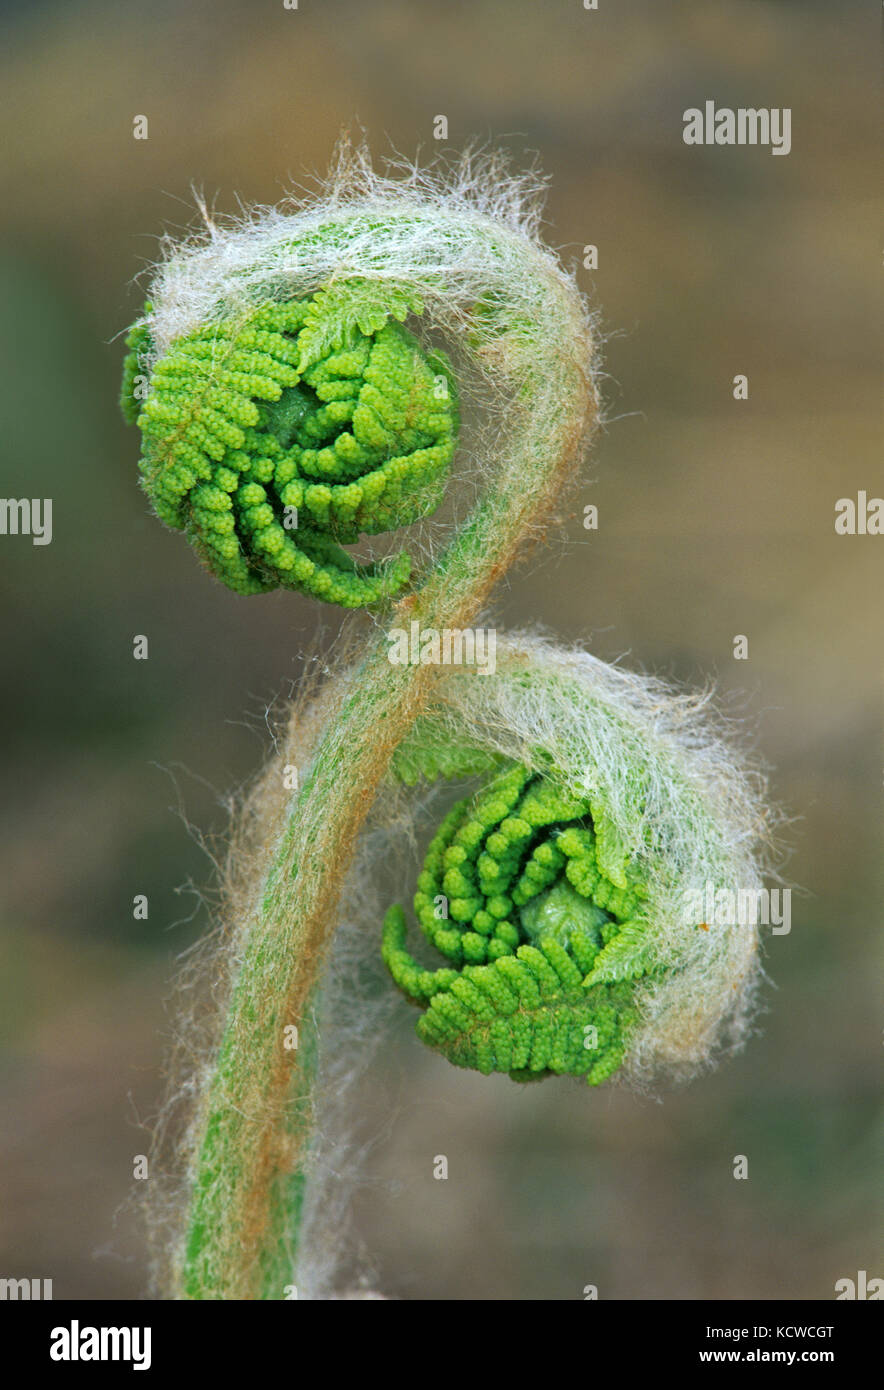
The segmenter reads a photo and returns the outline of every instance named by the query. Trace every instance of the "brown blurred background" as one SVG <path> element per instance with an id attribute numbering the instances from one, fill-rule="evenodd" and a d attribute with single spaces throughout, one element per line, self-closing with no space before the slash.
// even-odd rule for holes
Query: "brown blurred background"
<path id="1" fill-rule="evenodd" d="M 176 956 L 207 925 L 196 887 L 211 885 L 211 864 L 185 822 L 211 834 L 225 824 L 219 798 L 252 773 L 266 748 L 262 711 L 298 677 L 313 640 L 331 644 L 340 615 L 292 595 L 240 600 L 207 578 L 180 537 L 160 528 L 136 484 L 137 437 L 117 416 L 121 331 L 140 308 L 134 277 L 155 254 L 158 234 L 193 223 L 193 184 L 221 211 L 278 198 L 291 181 L 326 165 L 340 127 L 363 124 L 375 152 L 434 153 L 433 116 L 447 114 L 452 150 L 477 136 L 539 160 L 552 179 L 547 236 L 576 264 L 587 242 L 599 246 L 599 271 L 578 275 L 604 317 L 607 424 L 575 501 L 565 543 L 533 555 L 498 595 L 502 625 L 537 621 L 607 657 L 696 682 L 713 675 L 774 769 L 774 794 L 792 815 L 793 933 L 770 942 L 763 1026 L 741 1057 L 682 1091 L 647 1098 L 555 1080 L 528 1089 L 452 1069 L 417 1043 L 406 1005 L 364 1088 L 365 1121 L 379 1131 L 356 1216 L 385 1292 L 407 1298 L 580 1298 L 589 1283 L 605 1298 L 833 1298 L 835 1279 L 882 1272 L 873 1176 L 880 1165 L 878 931 L 880 794 L 880 538 L 834 534 L 835 499 L 880 491 L 879 342 L 873 286 L 880 260 L 873 176 L 875 11 L 869 5 L 720 0 L 685 3 L 498 0 L 300 0 L 156 0 L 153 4 L 3 5 L 1 495 L 54 498 L 53 544 L 0 537 L 5 788 L 0 829 L 0 1105 L 0 1276 L 53 1278 L 56 1297 L 140 1298 L 145 1292 L 144 1240 L 125 1203 L 156 1099 L 170 1023 L 163 1007 Z M 720 105 L 792 108 L 792 152 L 683 145 L 681 112 L 710 98 Z M 582 530 L 584 503 L 598 504 L 599 532 Z M 150 660 L 132 660 L 132 637 L 149 635 Z M 134 894 L 149 895 L 149 921 L 132 920 Z M 733 1155 L 749 1156 L 749 1181 L 733 1180 Z M 749 375 L 749 401 L 732 399 L 735 374 Z M 432 1180 L 437 1153 L 449 1156 L 449 1181 Z M 749 637 L 749 661 L 733 660 L 734 635 Z M 149 139 L 133 140 L 133 117 L 148 116 Z"/>

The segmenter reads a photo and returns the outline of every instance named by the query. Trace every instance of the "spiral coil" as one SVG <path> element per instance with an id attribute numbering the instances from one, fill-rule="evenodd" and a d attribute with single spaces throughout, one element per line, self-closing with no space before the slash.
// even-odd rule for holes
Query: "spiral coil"
<path id="1" fill-rule="evenodd" d="M 520 1082 L 554 1074 L 582 1077 L 592 1086 L 607 1080 L 622 1063 L 629 1030 L 636 1020 L 633 982 L 648 972 L 643 908 L 647 895 L 637 869 L 610 852 L 602 817 L 594 819 L 588 798 L 569 793 L 551 779 L 514 764 L 490 779 L 474 796 L 456 803 L 429 846 L 413 904 L 423 935 L 452 965 L 426 970 L 406 951 L 406 918 L 401 906 L 391 907 L 384 922 L 383 958 L 395 982 L 413 1002 L 427 1006 L 417 1026 L 418 1036 L 457 1065 L 487 1073 L 504 1072 Z"/>
<path id="2" fill-rule="evenodd" d="M 129 333 L 121 401 L 124 415 L 143 431 L 142 482 L 158 517 L 172 528 L 184 530 L 211 571 L 237 593 L 254 594 L 278 587 L 292 588 L 347 608 L 373 604 L 401 590 L 411 576 L 411 560 L 406 551 L 381 564 L 358 564 L 339 546 L 405 526 L 433 511 L 441 501 L 458 429 L 456 389 L 447 357 L 439 351 L 425 351 L 402 321 L 423 307 L 414 295 L 390 285 L 348 283 L 322 289 L 306 299 L 266 302 L 244 315 L 206 324 L 180 338 L 151 365 L 150 312 Z"/>

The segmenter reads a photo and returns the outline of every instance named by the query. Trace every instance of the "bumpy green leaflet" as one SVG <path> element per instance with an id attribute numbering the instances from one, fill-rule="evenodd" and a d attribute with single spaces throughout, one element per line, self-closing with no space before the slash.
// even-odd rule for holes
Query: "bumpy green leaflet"
<path id="1" fill-rule="evenodd" d="M 554 780 L 511 764 L 450 811 L 428 849 L 413 905 L 424 936 L 452 965 L 426 970 L 407 952 L 405 915 L 400 905 L 390 908 L 384 923 L 383 957 L 395 981 L 410 999 L 427 1007 L 416 1028 L 420 1037 L 457 1065 L 528 1081 L 552 1073 L 574 1075 L 595 1086 L 610 1077 L 622 1063 L 628 1034 L 637 1017 L 633 1004 L 634 982 L 649 970 L 643 909 L 648 895 L 636 869 L 605 840 L 602 816 L 593 817 L 590 799 L 565 793 Z"/>
<path id="2" fill-rule="evenodd" d="M 231 588 L 244 595 L 284 586 L 349 608 L 369 604 L 400 591 L 411 576 L 411 558 L 403 551 L 389 562 L 359 565 L 340 547 L 371 535 L 398 529 L 432 512 L 441 501 L 458 429 L 456 390 L 448 361 L 441 352 L 425 352 L 402 322 L 422 306 L 412 293 L 388 284 L 350 282 L 320 290 L 308 299 L 266 303 L 243 318 L 202 326 L 176 341 L 151 369 L 146 399 L 138 389 L 151 354 L 149 329 L 138 323 L 128 336 L 121 402 L 124 415 L 143 431 L 142 482 L 160 520 L 185 532 L 211 570 Z"/>

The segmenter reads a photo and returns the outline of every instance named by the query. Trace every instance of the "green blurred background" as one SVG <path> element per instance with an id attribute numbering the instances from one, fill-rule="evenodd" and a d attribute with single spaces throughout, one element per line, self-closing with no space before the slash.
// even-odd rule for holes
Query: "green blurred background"
<path id="1" fill-rule="evenodd" d="M 833 1298 L 835 1279 L 882 1272 L 873 1179 L 880 1164 L 878 918 L 881 772 L 879 538 L 834 535 L 835 499 L 880 489 L 879 332 L 875 322 L 879 200 L 873 195 L 875 13 L 871 5 L 711 0 L 686 3 L 499 0 L 300 0 L 157 0 L 150 4 L 3 5 L 1 495 L 54 498 L 53 544 L 1 537 L 4 788 L 0 842 L 0 1104 L 0 1276 L 53 1278 L 55 1297 L 141 1298 L 147 1285 L 143 1234 L 125 1203 L 158 1099 L 170 1021 L 164 1005 L 176 957 L 207 925 L 196 888 L 211 886 L 211 863 L 187 824 L 209 834 L 223 830 L 222 796 L 251 775 L 266 750 L 263 710 L 298 679 L 312 645 L 331 646 L 340 615 L 292 595 L 240 600 L 207 578 L 182 540 L 154 522 L 136 482 L 137 437 L 117 416 L 121 331 L 140 308 L 135 276 L 156 253 L 158 235 L 194 222 L 193 185 L 222 211 L 276 199 L 307 171 L 324 169 L 341 126 L 363 126 L 376 153 L 434 154 L 433 116 L 447 114 L 452 150 L 477 136 L 539 160 L 551 178 L 547 235 L 577 265 L 587 242 L 599 246 L 599 270 L 578 276 L 603 316 L 607 418 L 560 544 L 533 554 L 498 594 L 500 624 L 538 622 L 602 655 L 693 682 L 714 678 L 774 769 L 773 793 L 791 814 L 792 934 L 769 942 L 765 1017 L 743 1056 L 684 1090 L 651 1098 L 551 1081 L 530 1089 L 454 1070 L 415 1041 L 407 1005 L 362 1089 L 366 1125 L 378 1133 L 356 1221 L 386 1293 L 407 1298 L 581 1298 L 588 1283 L 604 1298 Z M 720 106 L 792 107 L 792 153 L 683 145 L 681 112 L 710 98 Z M 134 894 L 149 895 L 149 921 L 132 920 Z M 133 635 L 149 636 L 150 660 L 132 660 Z M 582 530 L 585 503 L 599 506 L 599 532 Z M 733 1155 L 749 1156 L 749 1181 L 733 1180 Z M 735 374 L 749 375 L 749 401 L 733 401 Z M 749 661 L 733 660 L 734 635 L 749 636 Z M 432 1179 L 437 1153 L 449 1156 L 449 1181 Z M 137 114 L 149 117 L 149 139 L 132 139 Z"/>

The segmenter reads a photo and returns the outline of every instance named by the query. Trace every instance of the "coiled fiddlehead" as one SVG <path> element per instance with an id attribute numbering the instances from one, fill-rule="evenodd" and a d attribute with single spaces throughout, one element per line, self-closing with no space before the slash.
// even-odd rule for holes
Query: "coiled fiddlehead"
<path id="1" fill-rule="evenodd" d="M 350 608 L 374 603 L 399 591 L 411 576 L 411 559 L 405 551 L 384 565 L 357 565 L 339 545 L 400 528 L 433 511 L 441 500 L 457 433 L 456 391 L 448 360 L 441 352 L 425 352 L 401 322 L 423 308 L 417 294 L 389 283 L 353 281 L 320 290 L 308 298 L 266 303 L 248 313 L 204 324 L 179 338 L 151 365 L 150 330 L 138 323 L 129 334 L 121 401 L 125 416 L 139 425 L 143 435 L 142 482 L 159 519 L 185 532 L 210 570 L 239 594 L 257 594 L 281 585 Z M 147 379 L 148 393 L 140 412 L 136 388 Z"/>
<path id="2" fill-rule="evenodd" d="M 496 672 L 448 671 L 393 758 L 394 783 L 413 789 L 405 795 L 421 799 L 421 786 L 445 779 L 483 778 L 480 789 L 451 809 L 429 846 L 413 904 L 422 934 L 449 963 L 425 968 L 406 948 L 406 916 L 399 905 L 388 910 L 383 931 L 383 958 L 400 989 L 423 1008 L 417 1035 L 458 1065 L 508 1073 L 517 1080 L 566 1073 L 596 1085 L 619 1071 L 643 1083 L 660 1072 L 691 1074 L 727 1036 L 736 1041 L 744 1031 L 757 969 L 757 933 L 746 926 L 714 930 L 694 914 L 709 882 L 759 887 L 769 817 L 759 793 L 763 786 L 704 700 L 528 634 L 498 637 Z"/>
<path id="3" fill-rule="evenodd" d="M 579 1076 L 594 1086 L 609 1078 L 622 1063 L 628 1031 L 636 1021 L 630 982 L 646 973 L 645 926 L 641 912 L 648 896 L 636 871 L 604 840 L 604 821 L 594 824 L 591 798 L 569 794 L 548 778 L 517 765 L 498 774 L 473 797 L 460 801 L 446 817 L 428 849 L 413 904 L 424 937 L 456 968 L 424 969 L 405 950 L 406 922 L 401 906 L 391 908 L 385 919 L 382 955 L 395 981 L 410 999 L 428 1006 L 417 1026 L 418 1036 L 457 1065 L 487 1073 L 505 1072 L 518 1081 L 554 1074 Z"/>

